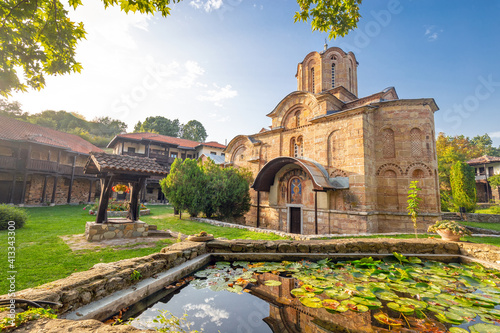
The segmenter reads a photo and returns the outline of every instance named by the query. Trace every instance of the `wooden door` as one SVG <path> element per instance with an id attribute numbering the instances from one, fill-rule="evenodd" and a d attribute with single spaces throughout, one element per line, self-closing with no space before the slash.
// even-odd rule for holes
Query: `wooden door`
<path id="1" fill-rule="evenodd" d="M 290 232 L 293 233 L 297 234 L 301 234 L 301 208 L 299 207 L 290 207 Z"/>

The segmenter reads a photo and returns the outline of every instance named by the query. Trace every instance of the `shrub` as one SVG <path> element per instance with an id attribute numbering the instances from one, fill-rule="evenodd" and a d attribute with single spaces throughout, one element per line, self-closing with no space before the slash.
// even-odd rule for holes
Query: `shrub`
<path id="1" fill-rule="evenodd" d="M 0 207 L 0 230 L 4 230 L 8 229 L 8 221 L 15 221 L 15 228 L 18 229 L 22 227 L 25 223 L 28 218 L 27 212 L 23 209 L 8 205 L 2 204 Z"/>
<path id="2" fill-rule="evenodd" d="M 437 230 L 448 230 L 457 235 L 461 235 L 462 236 L 467 235 L 471 235 L 471 231 L 465 227 L 459 224 L 454 221 L 446 220 L 437 220 L 436 223 L 428 228 L 428 232 L 432 232 L 437 233 Z"/>

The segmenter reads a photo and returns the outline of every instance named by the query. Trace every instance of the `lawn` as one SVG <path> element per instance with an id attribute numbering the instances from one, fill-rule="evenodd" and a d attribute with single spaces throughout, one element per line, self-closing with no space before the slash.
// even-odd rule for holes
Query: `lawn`
<path id="1" fill-rule="evenodd" d="M 16 231 L 16 257 L 14 270 L 17 271 L 16 280 L 16 289 L 20 290 L 36 286 L 65 277 L 76 271 L 87 270 L 97 263 L 111 262 L 129 258 L 144 256 L 158 251 L 176 240 L 158 240 L 155 247 L 136 249 L 129 249 L 121 247 L 74 251 L 58 236 L 78 234 L 83 234 L 85 229 L 85 222 L 94 219 L 83 210 L 83 206 L 57 206 L 55 207 L 45 207 L 27 208 L 30 218 L 24 227 Z M 217 237 L 224 237 L 228 239 L 259 239 L 274 240 L 283 238 L 273 234 L 256 233 L 242 229 L 218 227 L 202 223 L 190 221 L 187 213 L 181 221 L 173 214 L 173 210 L 166 206 L 150 206 L 152 215 L 141 217 L 142 220 L 150 224 L 156 224 L 160 230 L 168 229 L 186 234 L 193 234 L 203 231 L 213 234 Z M 0 252 L 2 260 L 0 264 L 0 268 L 4 273 L 13 270 L 8 268 L 7 253 L 7 231 L 0 231 Z M 500 238 L 492 237 L 468 237 L 461 239 L 472 242 L 490 244 L 500 246 Z M 0 280 L 0 295 L 8 292 L 8 282 L 5 278 Z M 413 238 L 413 235 L 391 236 L 391 238 Z M 419 238 L 432 237 L 432 235 L 419 235 Z M 491 228 L 497 228 L 495 224 L 487 225 Z"/>
<path id="2" fill-rule="evenodd" d="M 496 205 L 494 206 L 489 207 L 491 208 L 483 209 L 476 209 L 475 213 L 484 214 L 500 214 L 500 206 Z"/>
<path id="3" fill-rule="evenodd" d="M 78 234 L 83 234 L 85 230 L 85 222 L 94 220 L 93 216 L 88 215 L 88 211 L 84 211 L 82 206 L 66 206 L 25 208 L 31 216 L 24 227 L 16 231 L 16 241 L 15 266 L 13 270 L 17 271 L 16 280 L 16 289 L 20 290 L 36 286 L 69 276 L 72 272 L 87 270 L 97 263 L 115 262 L 119 260 L 143 256 L 160 251 L 164 247 L 170 244 L 176 240 L 158 240 L 155 247 L 136 249 L 125 249 L 121 247 L 74 251 L 58 236 Z M 186 213 L 184 221 L 173 216 L 173 210 L 165 206 L 150 206 L 152 214 L 141 218 L 145 222 L 158 225 L 158 229 L 170 229 L 187 234 L 197 233 L 202 230 L 213 233 L 215 237 L 225 237 L 229 239 L 280 239 L 281 237 L 274 235 L 261 234 L 240 229 L 227 228 L 211 226 L 203 223 L 190 222 Z M 2 272 L 11 271 L 7 257 L 7 231 L 3 229 L 0 233 L 0 253 L 2 260 L 0 266 Z M 8 293 L 8 281 L 3 277 L 0 281 L 0 294 Z"/>

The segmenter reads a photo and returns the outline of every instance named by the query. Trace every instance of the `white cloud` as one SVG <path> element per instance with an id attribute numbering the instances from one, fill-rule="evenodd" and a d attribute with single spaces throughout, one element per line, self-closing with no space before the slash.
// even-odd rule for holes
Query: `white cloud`
<path id="1" fill-rule="evenodd" d="M 191 6 L 197 9 L 202 9 L 206 11 L 208 13 L 214 10 L 218 10 L 220 8 L 224 5 L 223 0 L 192 0 L 190 3 Z"/>
<path id="2" fill-rule="evenodd" d="M 488 133 L 491 138 L 500 138 L 500 131 L 498 131 L 496 132 Z"/>
<path id="3" fill-rule="evenodd" d="M 218 326 L 222 325 L 222 319 L 229 319 L 229 313 L 225 310 L 221 309 L 217 309 L 208 304 L 187 304 L 182 307 L 186 312 L 192 310 L 198 310 L 194 315 L 195 317 L 200 318 L 209 318 L 211 322 L 215 323 Z"/>
<path id="4" fill-rule="evenodd" d="M 435 26 L 425 26 L 425 30 L 426 29 L 424 34 L 427 38 L 427 40 L 431 42 L 435 41 L 439 38 L 439 34 L 444 31 L 441 29 L 437 29 L 437 27 Z"/>
<path id="5" fill-rule="evenodd" d="M 214 103 L 214 105 L 221 107 L 222 105 L 221 101 L 228 99 L 234 98 L 238 95 L 237 91 L 232 89 L 231 85 L 227 85 L 224 87 L 219 87 L 218 85 L 214 84 L 215 89 L 207 90 L 204 95 L 198 96 L 198 100 L 203 101 L 209 101 Z"/>

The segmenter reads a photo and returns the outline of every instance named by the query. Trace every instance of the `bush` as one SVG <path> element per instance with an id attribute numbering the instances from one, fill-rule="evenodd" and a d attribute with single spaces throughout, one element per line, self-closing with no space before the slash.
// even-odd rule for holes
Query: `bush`
<path id="1" fill-rule="evenodd" d="M 474 168 L 458 160 L 452 167 L 450 171 L 450 177 L 452 192 L 453 201 L 456 211 L 458 211 L 460 207 L 465 207 L 467 213 L 473 213 L 476 208 L 476 189 Z"/>
<path id="2" fill-rule="evenodd" d="M 15 228 L 18 229 L 22 227 L 25 223 L 28 218 L 27 212 L 23 209 L 8 205 L 2 204 L 0 207 L 0 230 L 7 230 L 9 225 L 8 222 L 11 221 L 15 221 Z"/>

